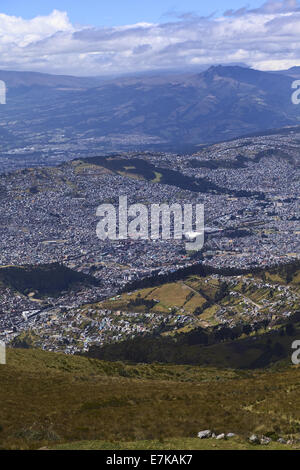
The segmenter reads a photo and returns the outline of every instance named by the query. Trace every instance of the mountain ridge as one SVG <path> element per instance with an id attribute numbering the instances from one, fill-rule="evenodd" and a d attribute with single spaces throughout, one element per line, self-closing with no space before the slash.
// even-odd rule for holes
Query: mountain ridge
<path id="1" fill-rule="evenodd" d="M 16 154 L 15 148 L 30 147 L 48 155 L 61 148 L 61 159 L 70 159 L 71 145 L 72 153 L 82 145 L 87 152 L 131 150 L 152 149 L 172 149 L 220 142 L 255 133 L 291 126 L 296 126 L 300 123 L 298 109 L 291 101 L 293 78 L 284 74 L 265 72 L 238 66 L 214 66 L 200 73 L 169 74 L 129 77 L 123 77 L 107 80 L 37 74 L 22 75 L 12 75 L 7 80 L 7 104 L 1 107 L 0 128 L 10 132 L 1 142 L 6 151 Z M 0 79 L 5 79 L 5 72 L 0 72 Z"/>

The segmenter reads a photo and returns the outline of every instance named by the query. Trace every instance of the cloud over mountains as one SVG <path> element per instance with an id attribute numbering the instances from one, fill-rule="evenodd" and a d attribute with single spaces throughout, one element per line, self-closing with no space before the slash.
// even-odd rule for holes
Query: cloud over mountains
<path id="1" fill-rule="evenodd" d="M 300 3 L 296 0 L 269 0 L 257 9 L 242 8 L 236 11 L 228 10 L 220 16 L 201 17 L 192 12 L 179 14 L 171 21 L 157 24 L 149 23 L 139 23 L 125 26 L 96 28 L 71 24 L 66 12 L 55 10 L 48 16 L 39 16 L 29 20 L 0 14 L 0 69 L 24 70 L 81 75 L 104 75 L 152 70 L 181 68 L 222 63 L 246 63 L 254 68 L 267 70 L 284 69 L 300 64 L 300 49 L 299 45 L 300 25 Z"/>

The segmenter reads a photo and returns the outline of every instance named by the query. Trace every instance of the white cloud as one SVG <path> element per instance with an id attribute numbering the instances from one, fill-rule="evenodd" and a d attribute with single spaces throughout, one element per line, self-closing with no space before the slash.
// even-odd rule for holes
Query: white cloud
<path id="1" fill-rule="evenodd" d="M 236 11 L 226 11 L 222 17 L 200 17 L 193 13 L 180 15 L 172 22 L 157 24 L 142 23 L 114 28 L 98 28 L 74 26 L 70 22 L 67 13 L 55 10 L 49 16 L 39 16 L 31 20 L 0 14 L 0 69 L 28 70 L 79 75 L 100 75 L 158 69 L 179 68 L 184 69 L 190 66 L 222 63 L 243 62 L 258 69 L 278 69 L 300 64 L 299 34 L 300 30 L 300 6 L 297 0 L 269 0 L 258 9 L 242 8 Z"/>

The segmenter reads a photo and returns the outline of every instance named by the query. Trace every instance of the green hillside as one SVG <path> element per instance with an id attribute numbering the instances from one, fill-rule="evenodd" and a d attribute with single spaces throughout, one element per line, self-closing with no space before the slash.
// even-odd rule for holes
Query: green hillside
<path id="1" fill-rule="evenodd" d="M 292 315 L 299 311 L 300 297 L 300 273 L 299 262 L 268 271 L 237 275 L 188 275 L 175 282 L 167 282 L 136 290 L 93 305 L 93 308 L 103 308 L 113 311 L 131 312 L 150 312 L 169 315 L 170 313 L 189 316 L 193 327 L 199 326 L 204 327 L 215 326 L 225 320 L 231 324 L 248 323 L 252 324 L 268 318 L 268 323 L 276 324 L 287 312 Z"/>
<path id="2" fill-rule="evenodd" d="M 176 281 L 157 284 L 128 292 L 91 306 L 84 306 L 82 311 L 92 308 L 96 315 L 99 309 L 106 309 L 121 316 L 129 312 L 137 312 L 141 314 L 163 315 L 164 321 L 150 333 L 99 346 L 91 345 L 88 356 L 109 361 L 119 360 L 150 363 L 157 362 L 243 369 L 261 368 L 283 361 L 290 363 L 292 342 L 300 337 L 300 274 L 299 261 L 287 265 L 240 274 L 189 274 Z"/>
<path id="3" fill-rule="evenodd" d="M 131 365 L 119 362 L 111 363 L 75 356 L 69 356 L 35 350 L 8 349 L 7 365 L 0 366 L 0 397 L 1 401 L 0 418 L 0 448 L 5 449 L 30 449 L 61 446 L 75 448 L 83 448 L 82 441 L 89 442 L 88 446 L 102 448 L 144 448 L 155 446 L 159 448 L 201 448 L 199 441 L 194 439 L 200 430 L 212 429 L 216 432 L 235 432 L 238 436 L 236 447 L 247 445 L 246 440 L 250 433 L 269 434 L 274 437 L 300 437 L 299 367 L 291 366 L 259 371 L 239 371 L 191 366 L 166 365 L 152 364 Z M 214 441 L 210 445 L 222 445 Z"/>
<path id="4" fill-rule="evenodd" d="M 181 364 L 190 364 L 214 367 L 241 369 L 251 369 L 262 368 L 282 361 L 286 364 L 290 363 L 292 351 L 291 344 L 300 337 L 300 321 L 293 323 L 289 323 L 269 331 L 263 330 L 255 335 L 245 336 L 238 339 L 229 339 L 234 332 L 227 328 L 214 331 L 205 330 L 200 328 L 189 332 L 171 336 L 150 335 L 143 337 L 138 337 L 117 343 L 108 344 L 102 347 L 92 346 L 87 354 L 91 357 L 111 361 L 118 360 L 149 363 L 158 362 Z"/>

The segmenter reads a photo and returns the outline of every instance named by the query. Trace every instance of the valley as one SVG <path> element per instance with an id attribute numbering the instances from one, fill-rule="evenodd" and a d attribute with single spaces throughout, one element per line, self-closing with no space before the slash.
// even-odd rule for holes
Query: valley
<path id="1" fill-rule="evenodd" d="M 98 347 L 146 334 L 168 335 L 197 328 L 231 328 L 265 323 L 272 325 L 278 321 L 286 320 L 299 310 L 299 287 L 291 279 L 282 282 L 279 276 L 258 278 L 256 273 L 282 266 L 296 266 L 293 275 L 297 279 L 299 252 L 299 135 L 295 130 L 288 133 L 283 130 L 277 134 L 241 139 L 213 145 L 191 155 L 147 152 L 111 155 L 75 160 L 53 167 L 22 169 L 0 176 L 1 197 L 0 218 L 0 275 L 12 273 L 11 281 L 1 284 L 2 312 L 0 319 L 0 338 L 9 344 L 20 336 L 19 343 L 67 353 L 86 352 L 94 346 Z M 117 204 L 120 195 L 127 195 L 129 203 L 204 204 L 206 229 L 204 248 L 198 252 L 186 252 L 184 240 L 99 240 L 96 235 L 97 220 L 96 211 L 100 203 Z M 35 284 L 43 265 L 50 269 L 46 288 Z M 29 284 L 21 285 L 17 276 L 28 271 Z M 76 282 L 58 282 L 67 275 Z M 54 284 L 51 288 L 51 269 Z"/>

